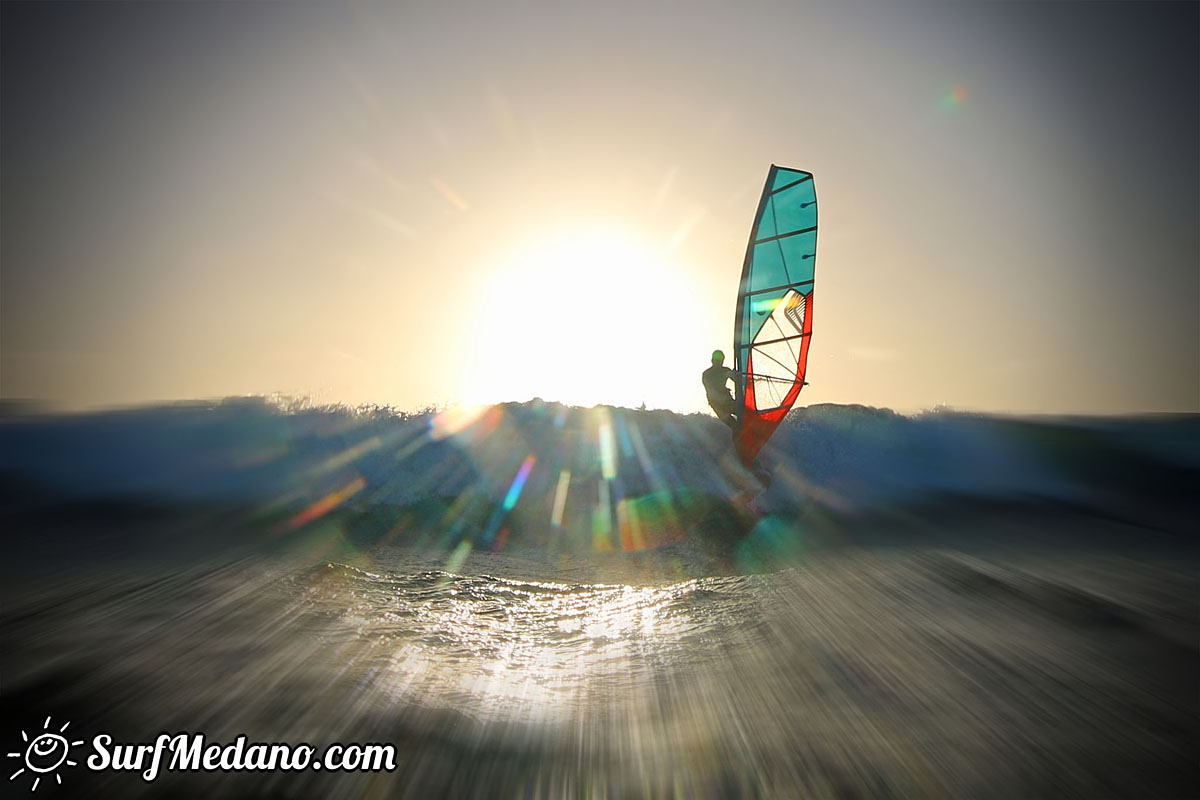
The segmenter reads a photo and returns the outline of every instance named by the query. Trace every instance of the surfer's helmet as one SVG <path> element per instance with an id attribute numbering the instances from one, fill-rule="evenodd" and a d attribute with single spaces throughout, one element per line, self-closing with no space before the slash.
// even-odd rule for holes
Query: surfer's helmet
<path id="1" fill-rule="evenodd" d="M 714 364 L 719 364 L 724 362 L 725 356 L 723 352 L 719 350 L 714 350 L 711 359 Z"/>

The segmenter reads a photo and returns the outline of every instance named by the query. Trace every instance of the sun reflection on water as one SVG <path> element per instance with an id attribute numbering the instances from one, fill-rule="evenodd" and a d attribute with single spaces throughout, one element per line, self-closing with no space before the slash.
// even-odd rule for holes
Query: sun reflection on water
<path id="1" fill-rule="evenodd" d="M 582 585 L 441 575 L 428 574 L 426 588 L 394 587 L 393 608 L 413 608 L 409 612 L 385 614 L 363 634 L 384 638 L 391 650 L 386 679 L 387 689 L 399 700 L 439 706 L 451 704 L 460 712 L 479 719 L 502 717 L 546 720 L 569 716 L 588 704 L 594 693 L 652 685 L 654 666 L 677 662 L 690 633 L 705 624 L 695 605 L 696 594 L 706 595 L 699 584 L 721 579 L 696 580 L 666 586 Z M 421 597 L 413 609 L 414 594 Z"/>

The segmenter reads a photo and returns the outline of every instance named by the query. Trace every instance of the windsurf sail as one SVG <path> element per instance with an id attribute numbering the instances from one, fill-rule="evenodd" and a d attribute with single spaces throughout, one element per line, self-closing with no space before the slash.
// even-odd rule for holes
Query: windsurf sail
<path id="1" fill-rule="evenodd" d="M 771 165 L 751 231 L 737 299 L 734 338 L 739 428 L 734 440 L 743 465 L 749 466 L 794 404 L 803 386 L 812 332 L 812 306 L 817 234 L 817 204 L 812 173 Z"/>

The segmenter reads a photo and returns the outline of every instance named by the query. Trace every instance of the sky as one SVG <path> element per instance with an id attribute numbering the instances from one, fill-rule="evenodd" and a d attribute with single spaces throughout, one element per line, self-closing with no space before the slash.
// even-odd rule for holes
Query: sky
<path id="1" fill-rule="evenodd" d="M 817 2 L 678 0 L 446 0 L 398 3 L 124 2 L 0 3 L 0 395 L 68 410 L 275 393 L 327 403 L 391 405 L 402 409 L 527 399 L 703 411 L 700 376 L 714 347 L 731 352 L 735 293 L 757 199 L 771 163 L 813 172 L 820 212 L 810 373 L 799 403 L 858 403 L 910 412 L 941 406 L 1001 413 L 1200 412 L 1200 4 L 1192 2 Z"/>

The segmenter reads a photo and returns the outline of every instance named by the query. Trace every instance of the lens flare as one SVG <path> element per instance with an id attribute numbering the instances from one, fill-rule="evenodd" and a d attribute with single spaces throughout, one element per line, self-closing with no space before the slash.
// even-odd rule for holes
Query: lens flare
<path id="1" fill-rule="evenodd" d="M 344 486 L 326 495 L 295 516 L 289 521 L 288 526 L 293 529 L 301 527 L 323 516 L 339 506 L 366 487 L 366 480 L 360 476 Z"/>
<path id="2" fill-rule="evenodd" d="M 552 526 L 556 529 L 562 528 L 562 522 L 571 480 L 571 472 L 567 469 L 562 469 L 560 473 L 557 485 L 553 506 L 551 521 Z"/>
<path id="3" fill-rule="evenodd" d="M 968 96 L 966 88 L 961 84 L 954 84 L 943 96 L 941 103 L 942 109 L 954 109 L 962 107 L 967 102 Z"/>
<path id="4" fill-rule="evenodd" d="M 529 455 L 524 460 L 507 493 L 503 502 L 503 507 L 505 511 L 511 511 L 519 498 L 531 471 L 537 459 L 534 455 Z"/>

